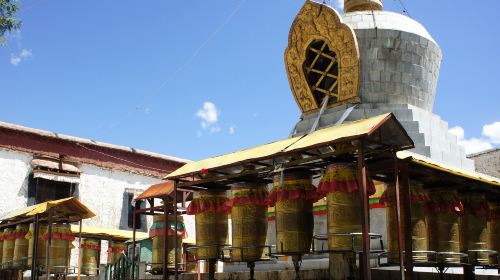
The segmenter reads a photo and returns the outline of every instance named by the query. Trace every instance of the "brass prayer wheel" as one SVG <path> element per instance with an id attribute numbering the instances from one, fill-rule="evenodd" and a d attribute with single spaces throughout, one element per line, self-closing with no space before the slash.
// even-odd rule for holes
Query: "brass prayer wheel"
<path id="1" fill-rule="evenodd" d="M 469 250 L 487 250 L 488 248 L 487 241 L 488 243 L 488 230 L 487 226 L 489 213 L 489 207 L 484 195 L 478 194 L 464 194 L 462 197 L 464 211 L 461 217 L 460 228 L 460 250 L 466 254 Z M 489 263 L 489 254 L 485 252 L 469 252 L 469 264 L 486 265 Z"/>
<path id="2" fill-rule="evenodd" d="M 81 266 L 80 273 L 86 275 L 97 275 L 98 269 L 98 265 L 99 267 L 98 261 L 100 253 L 100 244 L 98 240 L 92 239 L 82 239 L 82 243 L 80 247 L 80 260 Z"/>
<path id="3" fill-rule="evenodd" d="M 27 266 L 28 249 L 28 245 L 29 241 L 26 237 L 29 229 L 29 224 L 21 224 L 16 226 L 16 229 L 14 233 L 15 237 L 14 243 L 13 264 L 13 268 L 22 268 Z"/>
<path id="4" fill-rule="evenodd" d="M 15 229 L 6 229 L 5 228 L 3 237 L 4 237 L 2 252 L 2 268 L 5 269 L 12 268 L 12 264 L 14 252 L 14 242 L 13 235 L 15 231 Z"/>
<path id="5" fill-rule="evenodd" d="M 69 224 L 53 224 L 52 227 L 52 234 L 50 250 L 50 261 L 51 273 L 66 273 L 68 269 L 70 256 L 70 252 L 72 247 L 72 242 L 75 238 L 71 231 Z M 44 238 L 46 241 L 48 238 L 48 231 Z"/>
<path id="6" fill-rule="evenodd" d="M 220 255 L 221 249 L 226 243 L 228 232 L 228 215 L 226 205 L 227 197 L 225 192 L 204 191 L 194 192 L 194 197 L 188 208 L 188 214 L 195 215 L 196 237 L 196 245 L 200 247 L 196 252 L 197 260 L 219 259 Z"/>
<path id="7" fill-rule="evenodd" d="M 312 240 L 314 223 L 313 212 L 313 204 L 317 199 L 316 190 L 312 184 L 312 175 L 308 170 L 296 168 L 283 171 L 282 175 L 278 174 L 275 178 L 273 189 L 270 196 L 271 204 L 275 204 L 276 214 L 276 252 L 280 254 L 297 255 L 310 252 Z"/>
<path id="8" fill-rule="evenodd" d="M 127 249 L 127 245 L 123 242 L 119 242 L 111 241 L 108 245 L 108 256 L 107 263 L 109 264 L 113 264 L 118 261 L 121 256 L 126 253 Z"/>
<path id="9" fill-rule="evenodd" d="M 460 253 L 460 244 L 459 216 L 463 209 L 462 205 L 456 191 L 452 190 L 435 189 L 429 192 L 430 201 L 428 204 L 426 213 L 428 224 L 429 247 L 430 251 Z M 456 263 L 460 262 L 460 257 L 452 255 L 443 255 L 438 258 L 437 262 L 452 263 Z"/>
<path id="10" fill-rule="evenodd" d="M 182 241 L 186 236 L 185 228 L 182 215 L 177 217 L 177 228 L 175 225 L 175 216 L 169 215 L 168 219 L 167 236 L 168 253 L 167 264 L 168 268 L 175 268 L 175 248 L 177 248 L 177 261 L 179 264 L 182 260 Z M 161 273 L 163 269 L 164 241 L 164 215 L 157 215 L 153 217 L 153 224 L 150 230 L 150 236 L 152 239 L 152 270 L 156 273 Z M 175 235 L 177 235 L 177 245 L 175 242 Z"/>
<path id="11" fill-rule="evenodd" d="M 428 251 L 429 246 L 427 232 L 427 223 L 425 217 L 425 206 L 429 199 L 421 184 L 412 181 L 410 186 L 411 196 L 411 228 L 412 242 L 413 246 L 412 251 Z M 399 252 L 397 220 L 396 188 L 393 184 L 388 186 L 382 197 L 381 202 L 385 203 L 386 209 L 387 227 L 388 259 L 389 263 L 399 263 Z M 420 262 L 426 262 L 428 259 L 426 254 L 422 253 L 413 253 L 413 261 L 417 263 Z M 401 209 L 401 232 L 404 241 L 405 232 L 404 221 L 406 214 L 403 206 Z M 403 245 L 403 251 L 405 251 L 404 244 Z"/>
<path id="12" fill-rule="evenodd" d="M 44 266 L 46 263 L 46 250 L 47 246 L 46 242 L 43 238 L 44 234 L 47 230 L 47 225 L 39 225 L 39 229 L 37 251 L 37 261 L 36 261 L 38 266 Z M 32 257 L 34 242 L 34 226 L 33 222 L 30 226 L 28 236 L 29 234 L 28 255 L 28 267 L 32 267 Z"/>
<path id="13" fill-rule="evenodd" d="M 488 224 L 489 231 L 488 238 L 488 248 L 495 251 L 500 252 L 500 202 L 492 202 L 490 204 L 491 214 L 491 218 Z M 498 256 L 489 256 L 489 263 L 494 265 L 499 264 L 499 260 Z"/>
<path id="14" fill-rule="evenodd" d="M 362 232 L 362 208 L 360 202 L 358 179 L 358 174 L 356 166 L 350 163 L 335 163 L 328 166 L 326 171 L 318 187 L 318 193 L 326 194 L 327 198 L 328 218 L 328 231 L 329 235 L 328 242 L 328 246 L 330 250 L 344 251 L 351 251 L 353 246 L 353 238 L 348 235 L 343 236 L 333 235 L 331 234 L 341 234 L 358 233 Z M 375 193 L 375 186 L 371 180 L 367 180 L 367 192 L 370 195 Z M 354 238 L 354 247 L 359 249 L 361 245 L 361 235 Z"/>
<path id="15" fill-rule="evenodd" d="M 230 201 L 231 209 L 232 235 L 232 246 L 236 248 L 232 250 L 231 257 L 233 261 L 251 262 L 259 260 L 263 255 L 267 232 L 267 206 L 266 201 L 267 193 L 266 186 L 258 183 L 248 183 L 237 185 L 232 187 L 232 197 Z M 238 247 L 254 247 L 252 248 L 237 248 Z"/>

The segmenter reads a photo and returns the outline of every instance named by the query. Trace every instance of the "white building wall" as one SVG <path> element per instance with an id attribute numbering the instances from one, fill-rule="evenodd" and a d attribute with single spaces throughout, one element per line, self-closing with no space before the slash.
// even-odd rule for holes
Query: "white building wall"
<path id="1" fill-rule="evenodd" d="M 32 158 L 32 154 L 4 149 L 0 149 L 0 217 L 1 217 L 14 210 L 22 208 L 27 206 L 28 186 L 28 179 L 31 169 L 30 165 Z"/>

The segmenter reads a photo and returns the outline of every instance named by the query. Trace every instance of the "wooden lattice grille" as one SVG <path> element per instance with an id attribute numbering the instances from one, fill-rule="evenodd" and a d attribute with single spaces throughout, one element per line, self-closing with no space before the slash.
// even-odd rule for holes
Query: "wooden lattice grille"
<path id="1" fill-rule="evenodd" d="M 339 67 L 336 53 L 330 50 L 328 44 L 322 40 L 314 40 L 309 46 L 306 51 L 306 59 L 303 66 L 305 75 L 309 86 L 317 106 L 321 106 L 322 103 L 327 94 L 330 96 L 328 103 L 333 103 L 338 101 L 339 97 L 339 89 L 338 85 Z"/>

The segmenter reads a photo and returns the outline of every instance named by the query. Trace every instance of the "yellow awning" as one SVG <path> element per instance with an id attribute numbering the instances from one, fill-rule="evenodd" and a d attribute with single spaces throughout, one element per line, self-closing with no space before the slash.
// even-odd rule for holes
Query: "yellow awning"
<path id="1" fill-rule="evenodd" d="M 73 222 L 78 221 L 81 219 L 85 219 L 94 217 L 95 215 L 91 210 L 84 205 L 77 199 L 73 197 L 58 200 L 50 201 L 38 204 L 17 210 L 10 213 L 1 219 L 2 222 L 16 220 L 30 217 L 39 214 L 46 214 L 51 210 L 54 212 L 58 219 L 62 219 L 67 222 Z"/>
<path id="2" fill-rule="evenodd" d="M 105 240 L 110 240 L 108 239 L 117 240 L 121 240 L 125 241 L 133 238 L 133 231 L 103 228 L 88 226 L 83 225 L 82 228 L 82 236 L 85 238 L 93 238 Z M 136 232 L 136 240 L 140 240 L 148 238 L 150 234 L 143 232 Z M 79 234 L 79 225 L 71 225 L 71 229 L 74 234 Z"/>
<path id="3" fill-rule="evenodd" d="M 378 142 L 397 147 L 404 148 L 413 147 L 413 142 L 391 112 L 383 115 L 352 122 L 337 126 L 325 128 L 303 136 L 294 137 L 252 148 L 231 153 L 186 164 L 173 172 L 166 177 L 168 179 L 173 179 L 198 173 L 205 169 L 208 170 L 216 168 L 222 168 L 234 166 L 279 156 L 288 153 L 296 152 L 317 147 L 323 147 L 329 144 L 346 140 L 360 138 L 366 136 L 371 136 Z M 382 140 L 375 132 L 380 132 L 383 130 L 385 136 Z"/>
<path id="4" fill-rule="evenodd" d="M 484 174 L 455 167 L 448 164 L 442 163 L 422 155 L 407 151 L 401 151 L 396 154 L 399 159 L 407 159 L 416 164 L 427 167 L 431 169 L 438 170 L 458 176 L 470 179 L 491 185 L 498 186 L 500 187 L 500 179 Z"/>

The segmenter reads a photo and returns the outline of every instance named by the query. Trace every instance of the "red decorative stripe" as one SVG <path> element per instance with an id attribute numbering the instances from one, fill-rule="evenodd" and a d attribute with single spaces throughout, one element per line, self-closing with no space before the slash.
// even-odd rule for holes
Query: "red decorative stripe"
<path id="1" fill-rule="evenodd" d="M 152 238 L 158 236 L 163 236 L 163 228 L 158 228 L 150 230 L 149 235 Z M 188 238 L 187 237 L 187 231 L 185 230 L 177 230 L 177 236 L 178 236 L 182 239 Z M 175 231 L 172 229 L 170 228 L 166 231 L 168 232 L 167 235 L 169 236 L 173 236 L 175 235 Z"/>
<path id="2" fill-rule="evenodd" d="M 110 248 L 106 251 L 110 254 L 125 254 L 126 250 L 125 249 L 117 248 Z"/>
<path id="3" fill-rule="evenodd" d="M 329 193 L 340 192 L 350 193 L 360 190 L 356 179 L 351 180 L 342 180 L 324 181 L 320 182 L 318 188 L 318 192 L 323 196 Z M 367 180 L 367 189 L 368 195 L 373 195 L 376 191 L 375 186 L 372 180 Z"/>
<path id="4" fill-rule="evenodd" d="M 276 217 L 274 216 L 269 217 L 267 218 L 268 222 L 275 221 L 276 219 Z"/>
<path id="5" fill-rule="evenodd" d="M 370 204 L 369 207 L 370 209 L 374 209 L 385 208 L 385 205 L 381 203 L 372 203 L 374 204 Z"/>
<path id="6" fill-rule="evenodd" d="M 268 206 L 274 206 L 277 202 L 285 200 L 297 200 L 301 199 L 309 201 L 315 202 L 322 198 L 320 194 L 316 190 L 315 188 L 304 190 L 305 189 L 292 190 L 273 190 L 268 197 L 267 202 Z"/>
<path id="7" fill-rule="evenodd" d="M 53 231 L 51 240 L 64 240 L 73 241 L 75 240 L 75 236 L 73 234 L 65 233 L 60 233 L 54 232 Z M 48 234 L 44 234 L 43 238 L 44 240 L 48 240 Z"/>
<path id="8" fill-rule="evenodd" d="M 318 211 L 314 211 L 314 215 L 319 215 L 317 216 L 322 215 L 326 215 L 328 212 L 328 210 L 320 210 Z"/>
<path id="9" fill-rule="evenodd" d="M 97 245 L 82 244 L 80 247 L 82 249 L 87 249 L 100 251 L 101 249 L 101 247 Z"/>
<path id="10" fill-rule="evenodd" d="M 200 213 L 209 212 L 220 212 L 229 213 L 229 210 L 226 204 L 227 200 L 212 201 L 204 200 L 193 200 L 190 204 L 187 209 L 187 214 L 192 215 Z"/>

